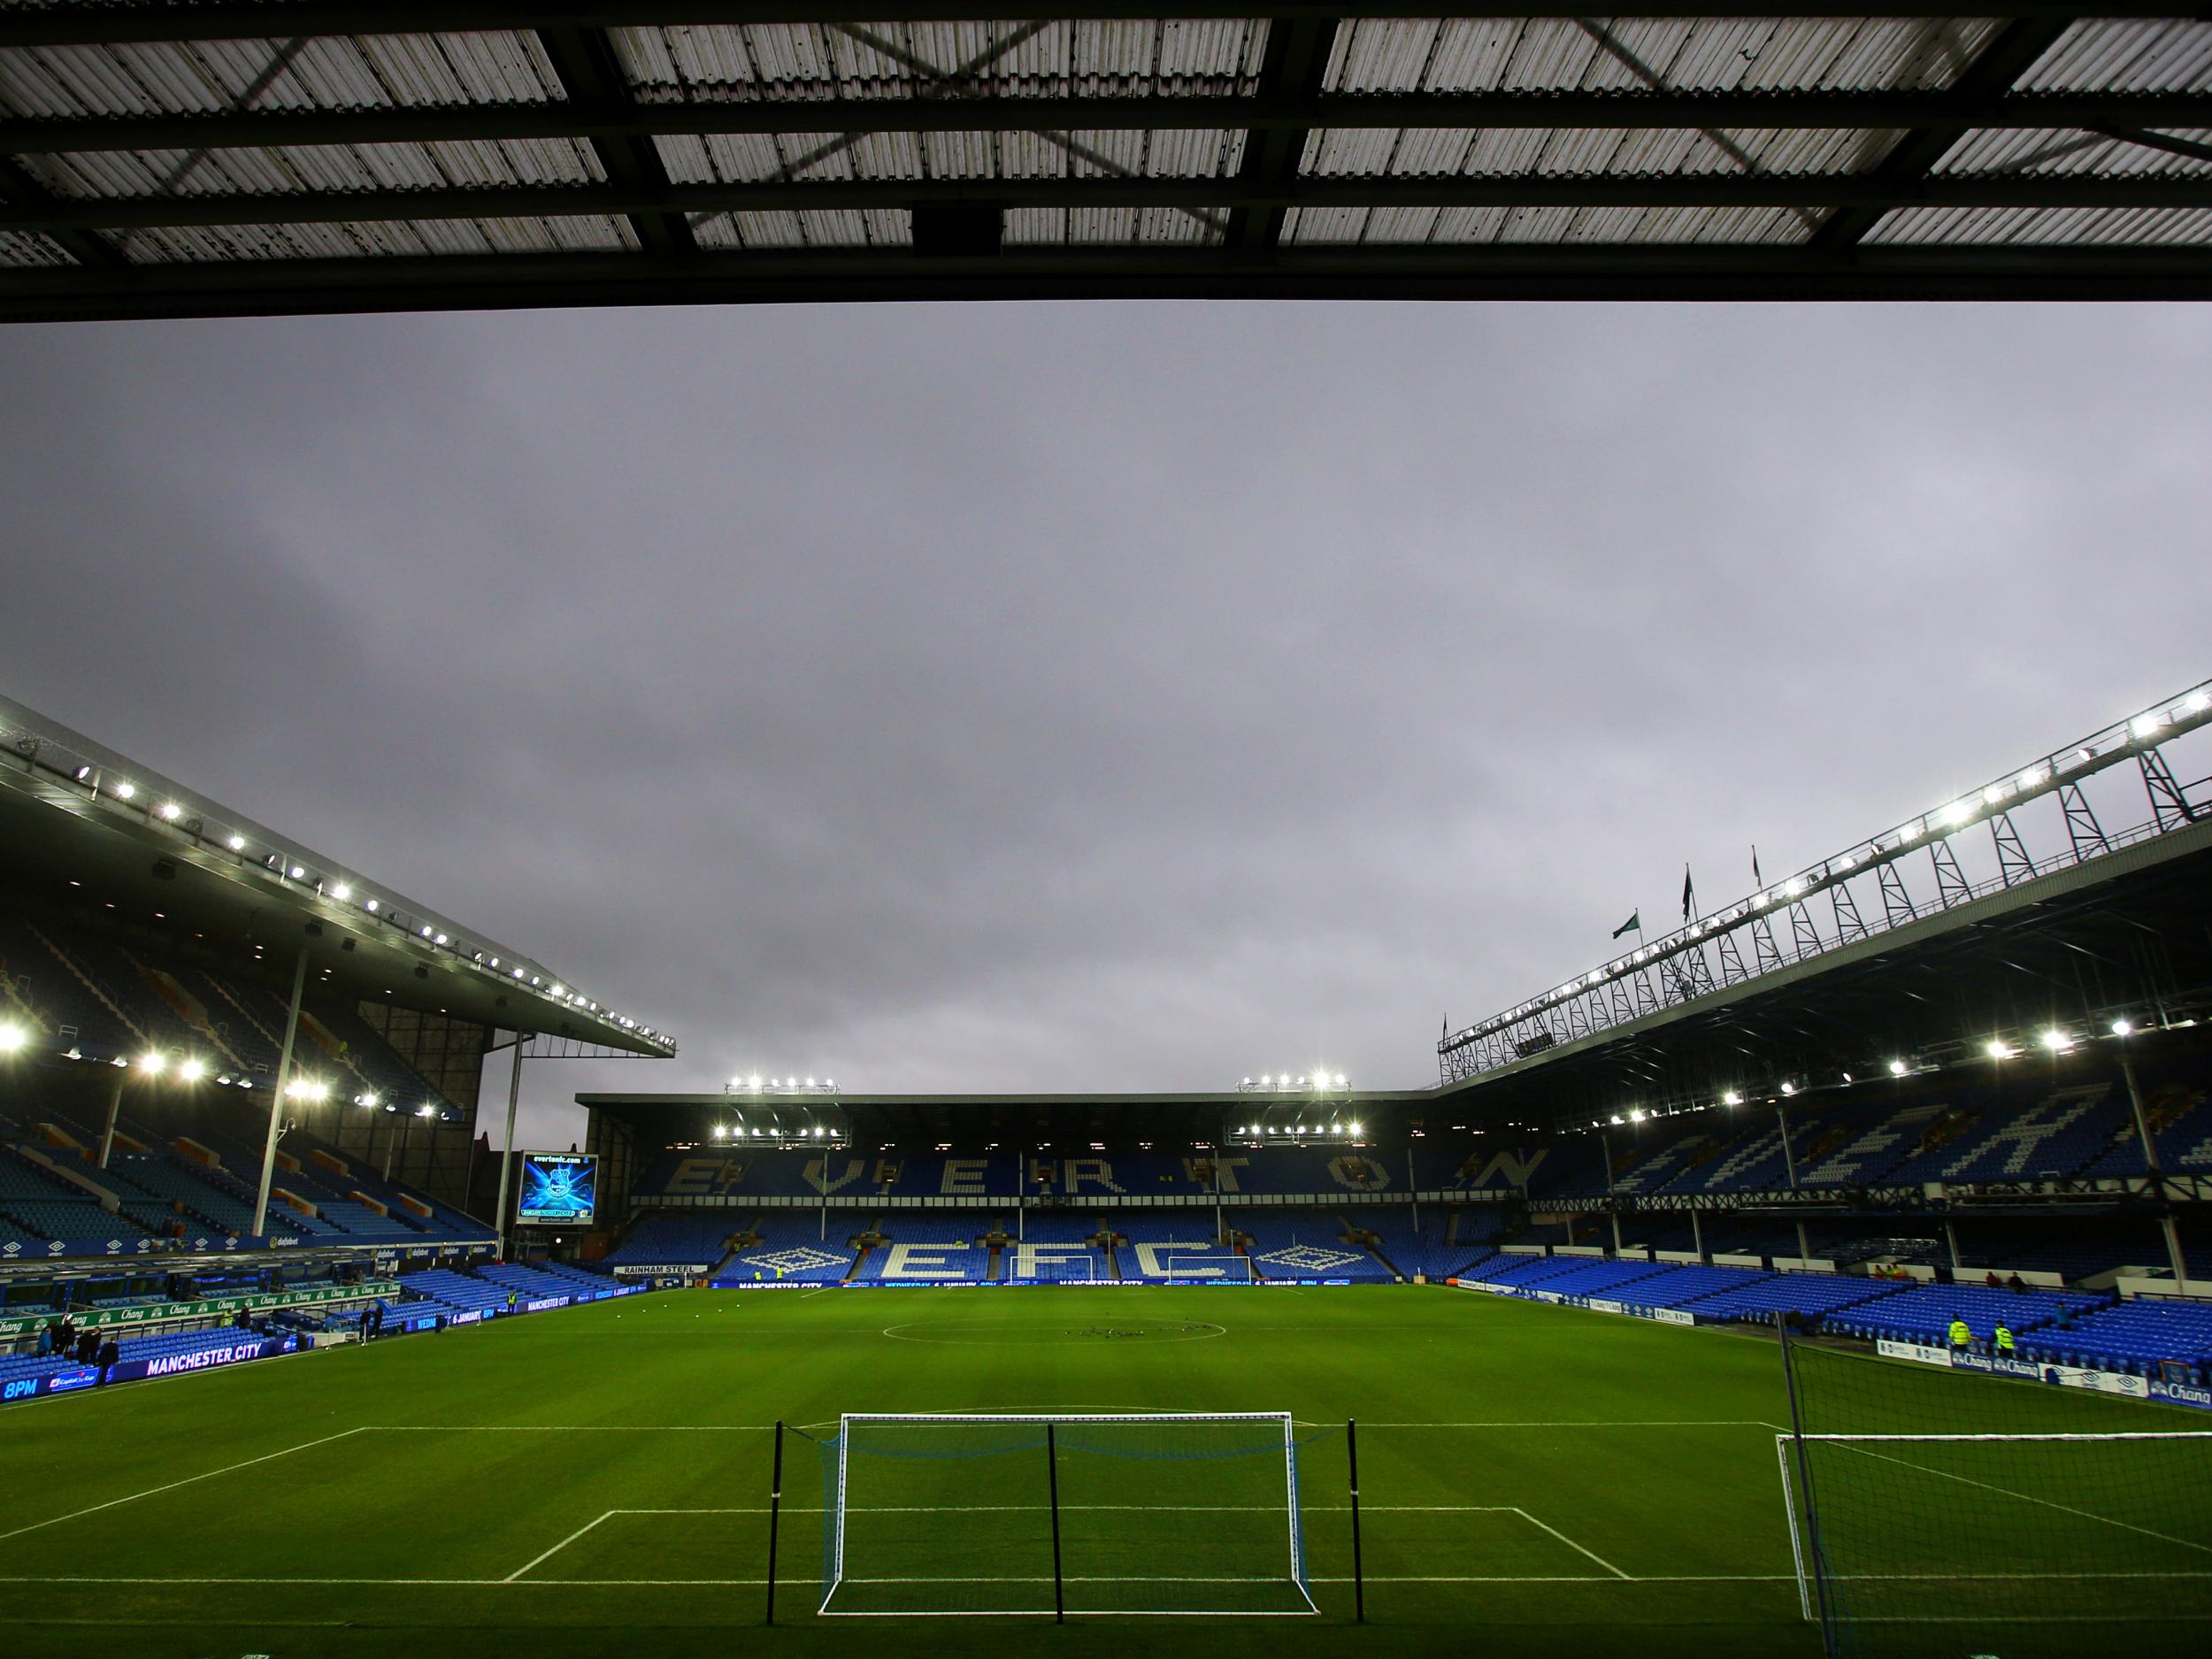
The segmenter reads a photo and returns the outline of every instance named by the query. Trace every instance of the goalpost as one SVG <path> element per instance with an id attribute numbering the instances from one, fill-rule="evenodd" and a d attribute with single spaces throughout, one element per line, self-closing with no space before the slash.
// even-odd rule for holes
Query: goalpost
<path id="1" fill-rule="evenodd" d="M 1802 1616 L 1823 1624 L 1832 1652 L 1852 1628 L 1871 1624 L 2067 1623 L 2125 1624 L 2212 1618 L 2212 1430 L 2104 1432 L 1777 1434 L 1777 1445 Z"/>
<path id="2" fill-rule="evenodd" d="M 2004 1652 L 2049 1644 L 2053 1628 L 2126 1631 L 2129 1645 L 2151 1650 L 2177 1640 L 2194 1649 L 2212 1616 L 2212 1429 L 2171 1426 L 2177 1414 L 2105 1394 L 2053 1386 L 2024 1364 L 2019 1376 L 1979 1375 L 1808 1345 L 1779 1329 L 1792 1426 L 1775 1439 L 1800 1607 L 1831 1655 Z"/>
<path id="3" fill-rule="evenodd" d="M 1271 1616 L 1314 1614 L 1298 1502 L 1298 1442 L 1287 1413 L 1100 1415 L 847 1414 L 822 1448 L 826 1522 L 821 1615 L 833 1617 Z"/>

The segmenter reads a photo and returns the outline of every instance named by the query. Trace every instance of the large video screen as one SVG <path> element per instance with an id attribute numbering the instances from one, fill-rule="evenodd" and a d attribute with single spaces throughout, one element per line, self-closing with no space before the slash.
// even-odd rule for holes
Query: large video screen
<path id="1" fill-rule="evenodd" d="M 591 1222 L 595 1211 L 597 1155 L 527 1153 L 524 1154 L 517 1219 L 522 1223 L 571 1224 Z"/>

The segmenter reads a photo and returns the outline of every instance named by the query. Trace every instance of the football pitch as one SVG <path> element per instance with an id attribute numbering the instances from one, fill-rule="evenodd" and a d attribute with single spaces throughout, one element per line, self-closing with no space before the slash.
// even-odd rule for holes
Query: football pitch
<path id="1" fill-rule="evenodd" d="M 1026 1641 L 1056 1654 L 1180 1655 L 1263 1646 L 1275 1655 L 1474 1654 L 1816 1655 L 1820 1643 L 1801 1617 L 1775 1442 L 1790 1409 L 1774 1341 L 1432 1287 L 671 1292 L 0 1409 L 0 1626 L 8 1652 L 42 1655 L 602 1655 L 973 1653 Z M 820 1617 L 825 1499 L 821 1455 L 809 1439 L 787 1438 L 776 1628 L 763 1629 L 772 1426 L 779 1419 L 826 1439 L 853 1413 L 1289 1412 L 1297 1425 L 1300 1517 L 1316 1613 L 1260 1621 L 1076 1616 L 1069 1621 Z M 898 1545 L 915 1581 L 1001 1601 L 1050 1594 L 1033 1482 L 981 1461 L 934 1484 L 926 1520 Z M 1267 1500 L 1258 1488 L 1217 1527 L 1184 1513 L 1117 1516 L 1067 1494 L 1071 1549 L 1111 1538 L 1118 1572 L 1165 1580 L 1225 1571 L 1217 1542 Z M 1904 1406 L 1855 1428 L 1896 1430 L 1923 1397 L 1953 1416 L 1964 1390 L 2001 1390 L 2055 1431 L 2200 1429 L 2193 1413 L 1887 1363 Z M 1911 1652 L 2077 1652 L 2082 1624 L 2023 1624 L 1993 1649 L 1985 1631 L 1916 1625 Z M 2147 1548 L 2212 1570 L 2211 1502 L 2115 1542 L 2139 1564 Z M 1960 1512 L 2016 1528 L 2024 1561 L 2051 1517 L 1982 1466 Z M 1366 1624 L 1355 1625 L 1345 1420 L 1357 1418 Z M 2138 1624 L 2139 1639 L 2190 1640 L 2204 1624 Z M 2073 1548 L 2104 1548 L 2089 1516 Z M 876 1525 L 855 1493 L 848 1529 Z M 1204 1501 L 1185 1476 L 1160 1486 Z"/>

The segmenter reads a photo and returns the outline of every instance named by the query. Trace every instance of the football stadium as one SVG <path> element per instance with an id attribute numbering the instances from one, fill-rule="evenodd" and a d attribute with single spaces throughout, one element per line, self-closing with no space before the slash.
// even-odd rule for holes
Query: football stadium
<path id="1" fill-rule="evenodd" d="M 588 1139 L 568 1151 L 492 1153 L 485 1056 L 672 1056 L 672 1037 L 538 962 L 22 705 L 6 703 L 4 973 L 0 1609 L 38 1652 L 473 1652 L 504 1640 L 553 1653 L 685 1652 L 710 1640 L 801 1652 L 967 1650 L 991 1620 L 1048 1620 L 1072 1652 L 1215 1649 L 1225 1618 L 1261 1618 L 1283 1650 L 1505 1651 L 2062 1653 L 2090 1625 L 2191 1643 L 2212 1617 L 2212 1091 L 2208 681 L 2037 757 L 1754 891 L 1708 907 L 1686 882 L 1680 925 L 1439 1043 L 1434 1088 L 1376 1093 L 1328 1071 L 1265 1073 L 1210 1094 L 866 1095 L 826 1078 L 737 1076 L 711 1094 L 582 1093 Z"/>
<path id="2" fill-rule="evenodd" d="M 993 1652 L 1194 1655 L 2074 1655 L 2088 1642 L 2201 1651 L 2212 1616 L 2212 679 L 2122 708 L 2084 683 L 2075 725 L 2036 753 L 1947 753 L 1958 788 L 1832 828 L 1826 856 L 1629 916 L 1605 957 L 1406 1056 L 1426 1087 L 1381 1090 L 1308 1054 L 1182 1092 L 870 1092 L 867 1078 L 744 1071 L 708 1090 L 656 1087 L 681 1051 L 658 1013 L 385 881 L 391 845 L 319 851 L 41 706 L 0 704 L 0 1650 L 20 1655 L 848 1655 Z M 1630 16 L 1091 4 L 1067 14 L 617 0 L 580 8 L 372 0 L 7 0 L 0 5 L 0 322 L 70 325 L 393 311 L 936 300 L 2200 300 L 2212 295 L 2212 26 L 2173 9 L 2016 4 L 1991 18 L 1686 8 Z M 521 1090 L 582 1062 L 573 1145 L 518 1143 Z"/>

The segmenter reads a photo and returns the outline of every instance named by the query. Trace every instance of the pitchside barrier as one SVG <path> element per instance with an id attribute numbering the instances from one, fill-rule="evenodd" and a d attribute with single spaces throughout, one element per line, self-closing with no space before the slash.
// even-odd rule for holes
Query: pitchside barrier
<path id="1" fill-rule="evenodd" d="M 2132 1647 L 2197 1650 L 2212 1614 L 2212 1432 L 2186 1427 L 2187 1417 L 2148 1417 L 2140 1428 L 2109 1429 L 2116 1414 L 2089 1396 L 1916 1369 L 1870 1356 L 1809 1346 L 1781 1330 L 1792 1426 L 1776 1443 L 1802 1610 L 1832 1655 L 2005 1651 L 2040 1626 L 2124 1630 Z"/>
<path id="2" fill-rule="evenodd" d="M 1302 1449 L 1335 1432 L 1302 1434 L 1288 1413 L 1136 1414 L 845 1414 L 826 1440 L 793 1429 L 790 1437 L 817 1452 L 824 1494 L 823 1560 L 818 1614 L 828 1617 L 1257 1617 L 1314 1615 L 1299 1497 Z M 767 1618 L 773 1623 L 777 1549 L 787 1429 L 777 1425 L 770 1508 Z M 1355 1425 L 1348 1424 L 1356 1615 L 1363 1618 Z"/>
<path id="3" fill-rule="evenodd" d="M 2164 1365 L 2155 1376 L 2001 1356 L 1881 1338 L 1875 1348 L 1882 1357 L 1909 1359 L 1947 1369 L 1973 1371 L 2132 1399 L 2212 1411 L 2212 1388 L 2193 1381 L 2187 1363 Z M 1659 1307 L 1629 1301 L 1455 1278 L 1444 1281 L 1453 1287 L 1516 1299 L 1586 1308 L 1591 1310 L 1680 1325 L 1737 1324 L 1737 1320 L 1704 1317 L 1686 1310 Z"/>

